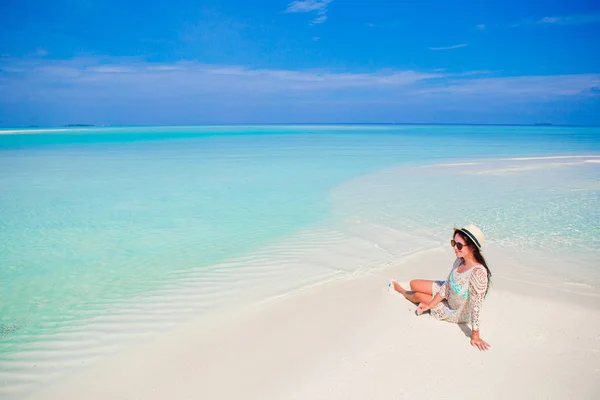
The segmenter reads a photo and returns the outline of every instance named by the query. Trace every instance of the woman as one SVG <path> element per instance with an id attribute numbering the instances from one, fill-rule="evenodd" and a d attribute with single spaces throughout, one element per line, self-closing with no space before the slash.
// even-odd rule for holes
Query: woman
<path id="1" fill-rule="evenodd" d="M 471 344 L 484 352 L 491 346 L 480 337 L 479 328 L 479 313 L 489 286 L 491 274 L 484 258 L 481 253 L 485 237 L 479 228 L 474 225 L 469 225 L 460 229 L 455 228 L 451 244 L 454 249 L 457 259 L 446 281 L 414 280 L 410 282 L 411 291 L 406 290 L 396 282 L 392 281 L 393 288 L 413 303 L 418 304 L 416 312 L 419 316 L 429 309 L 432 316 L 440 320 L 457 323 L 466 323 L 470 321 L 472 326 Z"/>

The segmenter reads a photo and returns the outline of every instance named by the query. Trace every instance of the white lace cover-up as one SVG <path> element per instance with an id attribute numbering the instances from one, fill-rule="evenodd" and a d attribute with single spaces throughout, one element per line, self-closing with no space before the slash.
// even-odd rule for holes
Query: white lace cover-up
<path id="1" fill-rule="evenodd" d="M 483 301 L 488 285 L 488 280 L 486 268 L 479 264 L 462 273 L 457 271 L 458 267 L 462 264 L 463 258 L 458 258 L 455 262 L 450 272 L 446 281 L 434 281 L 432 285 L 432 293 L 434 297 L 438 292 L 444 300 L 431 310 L 431 315 L 437 319 L 455 323 L 464 323 L 471 322 L 473 331 L 479 331 L 479 316 Z"/>

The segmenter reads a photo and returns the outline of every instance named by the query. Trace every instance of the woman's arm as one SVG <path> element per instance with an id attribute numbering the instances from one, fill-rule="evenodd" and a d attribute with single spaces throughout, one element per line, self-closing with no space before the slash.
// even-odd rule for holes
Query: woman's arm
<path id="1" fill-rule="evenodd" d="M 472 331 L 471 344 L 479 349 L 483 351 L 489 349 L 490 345 L 482 339 L 480 338 L 479 331 L 479 315 L 483 302 L 488 284 L 488 280 L 487 273 L 483 267 L 476 267 L 472 272 L 469 284 L 470 288 L 470 307 Z"/>
<path id="2" fill-rule="evenodd" d="M 433 308 L 439 304 L 443 299 L 439 292 L 429 303 L 420 303 L 418 306 L 416 311 L 418 315 L 420 315 L 424 312 Z"/>

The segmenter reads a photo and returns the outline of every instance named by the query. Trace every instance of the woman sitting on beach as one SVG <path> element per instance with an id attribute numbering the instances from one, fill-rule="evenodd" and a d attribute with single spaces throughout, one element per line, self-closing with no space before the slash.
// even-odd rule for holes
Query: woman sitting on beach
<path id="1" fill-rule="evenodd" d="M 419 316 L 424 312 L 430 310 L 431 315 L 437 319 L 455 323 L 466 323 L 470 321 L 472 326 L 471 344 L 481 350 L 488 350 L 490 345 L 479 337 L 479 313 L 489 286 L 491 274 L 484 258 L 481 253 L 481 247 L 485 239 L 480 229 L 473 225 L 469 225 L 460 229 L 455 228 L 451 243 L 457 258 L 450 272 L 446 281 L 414 280 L 410 282 L 410 292 L 394 281 L 390 282 L 395 290 L 402 294 L 405 298 L 418 305 L 416 312 Z"/>

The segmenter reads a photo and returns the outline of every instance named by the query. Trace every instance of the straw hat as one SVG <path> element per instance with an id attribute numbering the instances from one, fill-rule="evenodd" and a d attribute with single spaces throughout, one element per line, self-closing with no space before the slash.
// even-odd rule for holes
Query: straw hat
<path id="1" fill-rule="evenodd" d="M 481 230 L 477 226 L 470 224 L 462 228 L 454 228 L 454 232 L 460 232 L 464 234 L 469 237 L 473 243 L 477 246 L 480 251 L 482 250 L 482 246 L 485 241 L 485 236 Z"/>

